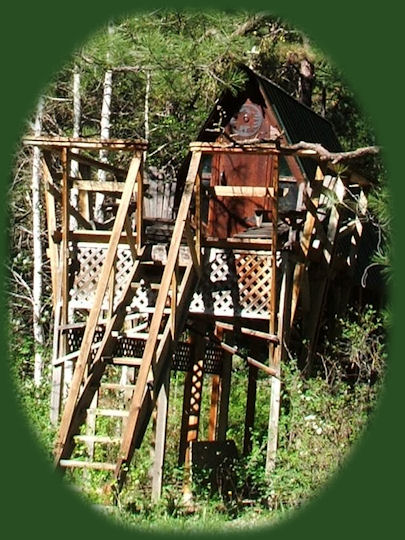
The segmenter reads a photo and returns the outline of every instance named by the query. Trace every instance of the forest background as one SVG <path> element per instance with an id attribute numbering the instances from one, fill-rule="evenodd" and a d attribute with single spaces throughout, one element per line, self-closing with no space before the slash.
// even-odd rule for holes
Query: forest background
<path id="1" fill-rule="evenodd" d="M 123 126 L 122 129 L 125 130 L 125 126 Z M 176 126 L 175 125 L 173 129 L 176 130 Z M 216 92 L 213 92 L 213 96 L 215 93 Z M 196 122 L 196 126 L 198 123 L 199 122 Z M 56 110 L 58 110 L 57 107 Z M 285 65 L 284 68 L 285 70 Z M 103 67 L 105 67 L 104 65 Z M 273 76 L 272 78 L 274 78 Z M 57 112 L 56 114 L 58 114 Z M 191 127 L 193 127 L 192 125 Z M 294 70 L 293 71 L 294 73 Z M 63 96 L 62 95 L 62 97 L 63 97 Z M 209 100 L 208 99 L 208 101 L 209 101 Z M 181 110 L 181 109 L 180 108 L 180 110 Z M 180 114 L 181 114 L 181 113 L 180 112 Z M 68 124 L 68 121 L 67 122 Z M 357 129 L 357 131 L 358 131 L 358 130 Z M 118 133 L 117 132 L 117 134 L 118 134 Z M 114 135 L 115 135 L 115 134 L 114 133 Z M 161 161 L 160 162 L 161 164 Z"/>

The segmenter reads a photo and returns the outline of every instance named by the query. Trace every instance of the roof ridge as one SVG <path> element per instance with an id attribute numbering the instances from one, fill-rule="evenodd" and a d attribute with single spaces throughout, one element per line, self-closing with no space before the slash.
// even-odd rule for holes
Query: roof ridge
<path id="1" fill-rule="evenodd" d="M 255 70 L 240 62 L 239 67 L 248 73 L 254 75 L 256 78 L 261 79 L 267 83 L 270 84 L 278 90 L 282 92 L 286 96 L 300 106 L 306 110 L 317 116 L 320 119 L 326 122 L 334 129 L 334 127 L 331 121 L 323 116 L 307 105 L 303 103 L 289 93 L 281 86 L 262 74 Z"/>

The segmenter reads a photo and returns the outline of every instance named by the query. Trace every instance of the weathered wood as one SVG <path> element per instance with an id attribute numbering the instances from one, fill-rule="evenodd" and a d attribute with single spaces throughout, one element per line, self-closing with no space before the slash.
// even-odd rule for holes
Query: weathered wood
<path id="1" fill-rule="evenodd" d="M 226 351 L 223 356 L 223 360 L 220 384 L 220 403 L 217 424 L 217 441 L 225 441 L 228 427 L 228 418 L 230 394 L 232 366 L 232 355 Z"/>
<path id="2" fill-rule="evenodd" d="M 248 328 L 242 327 L 237 329 L 243 334 L 273 342 L 277 344 L 279 342 L 277 334 L 271 334 L 267 332 L 264 332 Z M 233 324 L 227 323 L 220 321 L 216 321 L 215 323 L 217 327 L 233 332 L 235 328 Z"/>
<path id="3" fill-rule="evenodd" d="M 72 187 L 82 191 L 87 191 L 105 193 L 110 193 L 115 194 L 120 196 L 123 191 L 125 186 L 124 182 L 106 181 L 104 182 L 100 181 L 84 180 L 74 179 L 72 182 Z"/>
<path id="4" fill-rule="evenodd" d="M 152 471 L 152 500 L 156 501 L 160 499 L 162 492 L 165 453 L 166 445 L 166 436 L 169 400 L 170 386 L 170 370 L 167 370 L 158 397 L 156 405 L 156 417 L 155 436 L 154 459 Z"/>
<path id="5" fill-rule="evenodd" d="M 201 153 L 195 153 L 192 158 L 184 189 L 183 195 L 179 209 L 168 254 L 167 262 L 165 266 L 157 299 L 149 331 L 149 338 L 146 344 L 141 365 L 139 371 L 133 396 L 130 407 L 130 414 L 123 437 L 120 453 L 120 458 L 117 464 L 116 475 L 119 487 L 124 476 L 123 465 L 129 462 L 133 452 L 133 444 L 136 427 L 139 422 L 139 414 L 149 376 L 149 372 L 152 365 L 156 365 L 156 352 L 159 333 L 173 273 L 176 265 L 182 236 L 194 189 L 195 181 L 200 165 Z"/>
<path id="6" fill-rule="evenodd" d="M 85 372 L 95 334 L 97 323 L 100 315 L 103 299 L 107 289 L 109 278 L 116 254 L 125 219 L 137 177 L 141 159 L 137 154 L 132 159 L 128 174 L 125 189 L 122 195 L 121 201 L 111 234 L 109 246 L 100 275 L 92 308 L 89 315 L 86 328 L 84 334 L 80 354 L 76 364 L 68 397 L 65 407 L 60 427 L 56 444 L 56 460 L 58 462 L 63 452 L 63 448 L 66 442 L 74 414 L 76 404 Z M 67 322 L 67 320 L 62 319 L 63 324 Z"/>
<path id="7" fill-rule="evenodd" d="M 31 136 L 23 138 L 23 144 L 26 145 L 50 148 L 64 148 L 68 149 L 72 148 L 94 150 L 103 149 L 137 151 L 145 150 L 147 146 L 147 142 L 143 140 L 107 139 L 62 137 L 42 135 L 44 136 Z"/>
<path id="8" fill-rule="evenodd" d="M 288 255 L 288 253 L 284 253 L 283 268 L 283 275 L 280 296 L 277 334 L 278 332 L 279 346 L 269 351 L 272 367 L 277 371 L 277 377 L 273 377 L 271 383 L 271 391 L 269 417 L 268 432 L 268 438 L 266 456 L 266 463 L 265 470 L 268 475 L 275 467 L 278 442 L 278 431 L 281 393 L 281 366 L 285 357 L 286 345 L 289 333 L 291 314 L 290 312 L 293 281 L 293 267 Z"/>
<path id="9" fill-rule="evenodd" d="M 252 449 L 252 432 L 254 428 L 257 383 L 257 373 L 258 369 L 256 366 L 250 365 L 248 375 L 248 383 L 245 413 L 244 429 L 243 450 L 243 455 L 248 455 Z"/>
<path id="10" fill-rule="evenodd" d="M 306 261 L 312 239 L 313 230 L 315 225 L 316 213 L 319 204 L 319 200 L 322 183 L 324 179 L 324 175 L 320 167 L 317 167 L 312 192 L 311 199 L 314 212 L 312 213 L 308 211 L 306 215 L 306 218 L 300 240 L 300 245 L 305 261 L 297 263 L 294 273 L 294 279 L 292 295 L 291 310 L 291 325 L 292 325 L 295 317 L 296 309 L 300 293 L 303 276 L 306 266 Z M 310 198 L 306 191 L 303 197 Z"/>
<path id="11" fill-rule="evenodd" d="M 250 366 L 256 367 L 260 369 L 269 375 L 273 376 L 277 376 L 277 371 L 271 367 L 267 366 L 264 364 L 256 360 L 249 356 L 243 354 L 239 351 L 237 347 L 230 346 L 225 343 L 220 341 L 218 345 L 226 351 L 232 354 L 237 354 L 242 356 L 247 362 Z"/>
<path id="12" fill-rule="evenodd" d="M 227 197 L 270 197 L 274 198 L 274 189 L 271 187 L 238 186 L 237 186 L 215 186 L 208 188 L 208 193 L 216 196 Z"/>
<path id="13" fill-rule="evenodd" d="M 60 460 L 60 466 L 64 468 L 84 468 L 98 470 L 113 471 L 116 465 L 112 463 L 98 462 L 93 462 L 74 460 Z"/>

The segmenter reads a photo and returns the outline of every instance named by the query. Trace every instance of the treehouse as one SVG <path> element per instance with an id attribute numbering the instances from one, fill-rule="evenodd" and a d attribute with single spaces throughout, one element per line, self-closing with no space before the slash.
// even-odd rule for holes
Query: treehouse
<path id="1" fill-rule="evenodd" d="M 246 367 L 246 411 L 241 452 L 249 453 L 254 422 L 258 372 L 265 374 L 271 386 L 267 456 L 267 473 L 275 467 L 282 368 L 293 332 L 310 341 L 309 356 L 314 352 L 329 290 L 335 276 L 354 273 L 366 204 L 365 179 L 348 170 L 339 176 L 327 160 L 321 160 L 318 149 L 294 145 L 300 142 L 315 143 L 331 153 L 342 151 L 330 124 L 271 82 L 246 69 L 246 87 L 236 95 L 225 93 L 217 102 L 196 140 L 188 146 L 190 151 L 176 184 L 166 189 L 165 178 L 145 181 L 142 168 L 146 141 L 76 139 L 45 137 L 27 138 L 25 143 L 42 148 L 54 314 L 54 336 L 51 420 L 59 426 L 54 458 L 59 469 L 98 469 L 110 472 L 116 496 L 122 488 L 135 451 L 143 444 L 147 426 L 153 424 L 154 463 L 152 473 L 152 497 L 159 498 L 162 487 L 171 373 L 185 372 L 182 416 L 179 420 L 178 462 L 185 465 L 184 495 L 190 497 L 191 464 L 210 463 L 213 468 L 236 453 L 234 442 L 227 439 L 228 416 L 233 360 L 237 355 Z M 202 439 L 199 433 L 203 380 L 210 377 L 209 431 Z M 98 160 L 96 152 L 130 153 L 128 169 Z M 94 221 L 94 195 L 104 196 L 104 222 Z M 100 415 L 120 421 L 108 432 L 98 433 Z M 79 163 L 79 177 L 71 177 L 71 161 Z M 107 181 L 94 181 L 99 169 L 107 171 Z M 164 215 L 156 215 L 157 199 Z M 172 222 L 168 221 L 171 207 L 175 209 Z M 296 318 L 305 322 L 295 329 Z"/>

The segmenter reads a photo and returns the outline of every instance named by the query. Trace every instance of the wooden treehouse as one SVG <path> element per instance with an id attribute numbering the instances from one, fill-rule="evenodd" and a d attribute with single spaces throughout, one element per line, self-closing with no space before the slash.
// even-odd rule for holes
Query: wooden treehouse
<path id="1" fill-rule="evenodd" d="M 153 417 L 154 445 L 152 496 L 158 498 L 162 489 L 170 374 L 176 371 L 186 372 L 178 459 L 188 467 L 206 454 L 212 462 L 234 451 L 227 437 L 228 413 L 233 354 L 242 358 L 248 367 L 243 452 L 249 452 L 254 423 L 257 373 L 261 369 L 271 380 L 267 458 L 268 473 L 275 464 L 282 367 L 291 339 L 297 340 L 296 320 L 303 338 L 309 339 L 309 358 L 315 348 L 329 290 L 336 291 L 343 277 L 348 284 L 354 271 L 366 202 L 364 178 L 347 170 L 339 175 L 313 150 L 294 149 L 291 145 L 302 140 L 321 144 L 330 151 L 342 150 L 329 123 L 267 80 L 249 72 L 246 88 L 236 96 L 225 94 L 215 106 L 196 142 L 191 143 L 189 155 L 176 185 L 175 212 L 172 221 L 151 214 L 147 183 L 142 175 L 146 141 L 101 140 L 38 137 L 25 140 L 25 144 L 41 146 L 54 310 L 54 333 L 51 420 L 59 426 L 55 449 L 56 467 L 110 470 L 116 493 L 120 491 L 135 453 L 142 443 L 147 426 Z M 211 375 L 208 440 L 198 446 L 203 377 Z M 97 434 L 97 417 L 117 417 L 121 423 L 113 437 Z M 123 161 L 125 152 L 130 155 L 129 167 L 123 168 L 100 161 L 93 155 L 102 149 L 117 155 L 113 162 Z M 103 223 L 95 221 L 93 210 L 95 197 L 101 197 L 104 214 Z M 108 462 L 94 459 L 96 446 L 108 446 Z M 347 300 L 341 289 L 333 307 L 337 314 Z M 71 161 L 79 163 L 79 176 L 71 177 Z M 107 172 L 107 181 L 95 181 L 99 169 Z M 86 456 L 75 454 L 79 443 L 86 446 Z"/>

